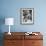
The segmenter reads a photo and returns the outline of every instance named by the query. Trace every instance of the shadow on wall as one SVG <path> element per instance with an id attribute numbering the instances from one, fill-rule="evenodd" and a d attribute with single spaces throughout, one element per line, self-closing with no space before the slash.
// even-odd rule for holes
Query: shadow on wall
<path id="1" fill-rule="evenodd" d="M 4 33 L 2 31 L 2 26 L 5 22 L 5 17 L 4 16 L 0 16 L 0 46 L 3 46 L 3 38 L 4 40 L 3 35 Z"/>
<path id="2" fill-rule="evenodd" d="M 0 46 L 4 46 L 3 43 L 3 38 L 4 40 L 3 33 L 0 33 Z"/>
<path id="3" fill-rule="evenodd" d="M 1 27 L 2 29 L 2 25 L 4 25 L 5 23 L 5 17 L 4 16 L 0 16 L 0 34 L 2 31 Z"/>

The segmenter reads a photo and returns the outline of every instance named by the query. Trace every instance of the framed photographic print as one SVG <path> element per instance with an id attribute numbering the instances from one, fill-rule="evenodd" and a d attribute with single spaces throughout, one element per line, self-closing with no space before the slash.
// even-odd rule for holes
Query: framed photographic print
<path id="1" fill-rule="evenodd" d="M 21 8 L 20 11 L 20 23 L 23 24 L 33 24 L 34 22 L 34 8 Z"/>

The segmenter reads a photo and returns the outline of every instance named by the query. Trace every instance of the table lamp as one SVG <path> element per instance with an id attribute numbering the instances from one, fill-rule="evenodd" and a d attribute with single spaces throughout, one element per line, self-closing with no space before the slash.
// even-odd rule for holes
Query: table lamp
<path id="1" fill-rule="evenodd" d="M 9 30 L 8 34 L 11 35 L 10 30 L 10 26 L 14 24 L 14 18 L 5 18 L 5 25 L 9 25 Z"/>

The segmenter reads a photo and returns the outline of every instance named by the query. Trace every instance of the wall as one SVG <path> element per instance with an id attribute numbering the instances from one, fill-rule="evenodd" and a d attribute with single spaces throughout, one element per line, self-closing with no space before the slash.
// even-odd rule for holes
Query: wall
<path id="1" fill-rule="evenodd" d="M 46 20 L 45 22 L 46 18 L 45 19 L 46 15 L 46 9 L 45 4 L 46 6 L 46 1 L 44 0 L 26 0 L 28 1 L 24 0 L 18 0 L 20 1 L 16 0 L 1 0 L 1 13 L 0 17 L 3 17 L 1 18 L 6 17 L 4 18 L 9 17 L 13 17 L 15 19 L 15 23 L 14 26 L 11 27 L 11 31 L 40 31 L 42 32 L 43 30 L 46 31 L 46 30 L 45 26 L 46 28 L 45 24 L 46 26 Z M 20 8 L 34 8 L 34 24 L 32 25 L 21 25 L 20 22 Z M 8 27 L 6 25 L 2 25 L 2 30 L 1 28 L 2 32 L 3 32 L 7 31 Z M 20 30 L 18 30 L 18 29 L 19 29 Z M 44 29 L 45 29 L 45 30 L 44 30 Z"/>
<path id="2" fill-rule="evenodd" d="M 11 27 L 11 32 L 28 32 L 26 31 L 32 32 L 30 31 L 34 32 L 39 31 L 43 33 L 43 35 L 46 36 L 46 0 L 0 0 L 0 5 L 1 3 L 0 7 L 1 5 L 0 10 L 0 18 L 2 19 L 8 17 L 13 17 L 15 19 L 15 23 L 14 26 Z M 20 8 L 34 8 L 34 24 L 32 25 L 24 25 L 20 24 Z M 4 24 L 1 25 L 0 23 L 1 27 L 0 25 L 0 32 L 6 32 L 7 31 L 8 33 L 8 26 L 7 26 Z M 44 43 L 45 46 L 46 42 L 44 40 L 45 45 Z M 43 38 L 46 40 L 45 38 L 46 38 L 46 37 L 45 37 Z"/>

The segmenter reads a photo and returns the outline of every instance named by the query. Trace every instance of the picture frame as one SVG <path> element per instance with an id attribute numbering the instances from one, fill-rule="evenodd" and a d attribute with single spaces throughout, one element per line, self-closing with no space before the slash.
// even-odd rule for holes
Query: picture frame
<path id="1" fill-rule="evenodd" d="M 20 8 L 20 23 L 23 24 L 34 24 L 34 8 Z"/>

